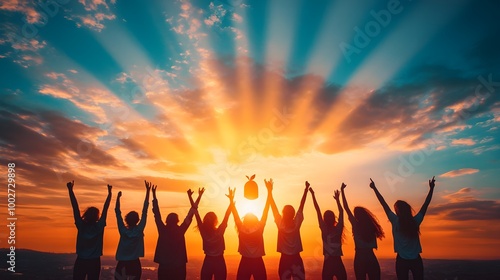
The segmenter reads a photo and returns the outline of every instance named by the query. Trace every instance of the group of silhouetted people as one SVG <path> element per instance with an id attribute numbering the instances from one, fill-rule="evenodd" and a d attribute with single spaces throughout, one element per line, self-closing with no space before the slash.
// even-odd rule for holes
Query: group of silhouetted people
<path id="1" fill-rule="evenodd" d="M 273 197 L 273 180 L 264 180 L 267 191 L 267 200 L 260 220 L 253 213 L 248 213 L 241 219 L 235 206 L 234 199 L 235 189 L 228 189 L 229 206 L 220 225 L 215 212 L 207 212 L 202 220 L 197 208 L 205 189 L 199 189 L 196 201 L 192 198 L 194 191 L 187 190 L 191 208 L 180 226 L 177 213 L 169 213 L 164 223 L 162 219 L 156 194 L 157 186 L 145 181 L 146 193 L 141 216 L 136 211 L 130 211 L 123 220 L 120 208 L 121 191 L 118 195 L 115 209 L 120 237 L 116 255 L 117 265 L 115 271 L 115 279 L 140 279 L 142 271 L 140 257 L 144 257 L 144 235 L 151 189 L 153 194 L 153 212 L 158 232 L 158 239 L 153 261 L 158 263 L 158 278 L 171 280 L 186 279 L 186 270 L 187 256 L 185 235 L 194 215 L 202 239 L 205 256 L 201 270 L 200 279 L 227 279 L 227 271 L 224 255 L 225 246 L 224 235 L 230 214 L 233 214 L 239 239 L 238 248 L 241 258 L 237 271 L 237 280 L 249 279 L 253 276 L 255 280 L 267 279 L 266 269 L 262 258 L 265 254 L 263 234 L 270 207 L 278 230 L 277 251 L 281 254 L 278 270 L 280 279 L 306 279 L 306 272 L 300 254 L 303 250 L 300 232 L 300 228 L 304 219 L 303 210 L 308 191 L 311 193 L 322 237 L 324 261 L 322 271 L 322 279 L 331 279 L 346 280 L 347 275 L 342 259 L 342 245 L 344 238 L 344 208 L 352 227 L 352 231 L 355 247 L 354 268 L 356 279 L 380 279 L 380 267 L 373 249 L 377 249 L 377 239 L 384 239 L 384 232 L 377 219 L 368 209 L 358 206 L 351 212 L 345 194 L 346 185 L 342 183 L 340 190 L 335 190 L 334 196 L 338 209 L 338 217 L 329 209 L 322 214 L 314 192 L 307 180 L 298 210 L 290 205 L 285 205 L 280 214 Z M 371 179 L 370 185 L 383 208 L 392 226 L 392 232 L 396 256 L 396 272 L 398 279 L 409 279 L 409 272 L 413 274 L 413 279 L 423 279 L 423 264 L 420 255 L 422 251 L 419 237 L 420 233 L 419 228 L 432 198 L 435 182 L 434 176 L 429 182 L 429 192 L 419 212 L 415 216 L 410 205 L 399 199 L 394 205 L 394 212 L 389 207 Z M 108 185 L 108 194 L 100 217 L 97 207 L 89 207 L 81 216 L 76 198 L 73 191 L 74 182 L 67 183 L 76 226 L 78 230 L 76 246 L 77 257 L 73 272 L 73 279 L 99 279 L 101 266 L 100 261 L 103 245 L 103 234 L 112 193 L 112 186 Z"/>

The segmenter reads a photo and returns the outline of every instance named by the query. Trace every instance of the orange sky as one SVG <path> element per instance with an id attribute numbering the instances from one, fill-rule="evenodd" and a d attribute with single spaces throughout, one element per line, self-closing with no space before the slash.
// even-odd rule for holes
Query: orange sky
<path id="1" fill-rule="evenodd" d="M 17 240 L 16 247 L 53 252 L 74 252 L 76 232 L 73 222 L 69 200 L 65 186 L 59 186 L 58 197 L 52 197 L 60 203 L 51 208 L 23 205 L 23 194 L 19 193 L 18 203 Z M 500 241 L 493 241 L 498 226 L 485 222 L 476 226 L 483 225 L 490 239 L 476 238 L 473 232 L 468 232 L 462 223 L 442 221 L 437 215 L 427 215 L 421 227 L 423 250 L 422 257 L 427 258 L 478 259 L 496 259 L 500 256 L 497 249 Z M 379 241 L 378 258 L 390 258 L 394 257 L 390 224 L 372 192 L 366 185 L 348 186 L 346 193 L 352 210 L 357 205 L 366 206 L 374 212 L 379 219 L 386 234 L 386 239 Z M 301 231 L 304 248 L 303 256 L 322 257 L 320 233 L 310 195 L 308 195 L 305 208 L 305 219 Z M 182 219 L 188 211 L 188 198 L 184 193 L 168 192 L 166 187 L 160 185 L 158 195 L 163 218 L 171 211 L 178 213 Z M 275 179 L 274 197 L 280 210 L 287 201 L 297 208 L 303 188 L 301 183 L 284 186 L 279 179 Z M 119 186 L 114 186 L 114 196 L 109 210 L 103 250 L 105 255 L 114 255 L 119 239 L 114 212 L 114 203 Z M 223 190 L 207 189 L 199 210 L 203 214 L 214 210 L 221 220 L 227 204 L 227 198 L 222 194 Z M 254 201 L 246 201 L 242 196 L 242 187 L 237 187 L 236 204 L 242 217 L 250 208 L 260 217 L 266 195 L 263 183 L 259 183 L 260 187 L 260 198 Z M 142 187 L 138 181 L 138 191 L 125 191 L 122 200 L 122 210 L 124 214 L 132 210 L 141 211 L 143 196 Z M 98 195 L 85 198 L 86 189 L 76 182 L 75 190 L 81 209 L 93 205 L 102 208 L 106 192 L 105 187 L 101 188 Z M 316 192 L 322 211 L 330 209 L 338 213 L 334 200 L 331 196 L 333 187 L 329 185 L 316 185 L 310 180 Z M 199 256 L 203 255 L 200 235 L 194 228 L 196 223 L 194 220 L 186 235 L 188 255 Z M 264 236 L 267 255 L 277 255 L 276 250 L 277 230 L 270 212 Z M 145 233 L 146 257 L 152 257 L 157 239 L 157 233 L 152 214 L 150 209 Z M 237 254 L 237 238 L 232 215 L 226 233 L 226 254 L 231 255 Z M 347 221 L 344 249 L 344 256 L 351 259 L 354 255 L 353 240 L 350 225 Z M 419 195 L 409 201 L 417 211 L 427 192 L 426 184 L 420 183 Z M 435 198 L 430 207 L 439 202 L 442 192 L 437 184 Z M 386 199 L 392 206 L 393 195 L 381 186 L 381 191 L 387 193 Z M 47 212 L 55 213 L 46 217 Z"/>

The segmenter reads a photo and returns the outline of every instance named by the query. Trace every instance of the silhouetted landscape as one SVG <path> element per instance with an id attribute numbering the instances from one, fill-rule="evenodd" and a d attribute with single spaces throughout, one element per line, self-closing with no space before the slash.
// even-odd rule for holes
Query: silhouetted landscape
<path id="1" fill-rule="evenodd" d="M 5 264 L 0 270 L 0 279 L 26 279 L 35 280 L 42 279 L 46 280 L 53 279 L 63 280 L 72 278 L 72 270 L 76 254 L 62 254 L 20 249 L 16 251 L 17 258 L 15 274 L 7 270 Z M 456 260 L 424 259 L 425 273 L 425 279 L 432 280 L 500 280 L 500 260 Z M 307 279 L 321 279 L 321 263 L 312 258 L 304 257 Z M 187 279 L 199 279 L 199 272 L 203 259 L 202 257 L 190 257 L 187 266 Z M 101 279 L 112 279 L 116 261 L 113 257 L 103 255 Z M 379 259 L 382 273 L 382 279 L 395 279 L 394 259 Z M 157 264 L 150 259 L 146 258 L 141 260 L 143 268 L 142 279 L 156 279 L 156 272 Z M 264 257 L 269 280 L 277 279 L 278 257 Z M 239 256 L 226 256 L 228 271 L 228 279 L 235 279 L 239 260 Z M 355 279 L 353 271 L 353 264 L 352 259 L 343 259 L 348 275 L 348 279 Z M 0 255 L 4 256 L 8 253 L 6 249 L 0 249 Z"/>

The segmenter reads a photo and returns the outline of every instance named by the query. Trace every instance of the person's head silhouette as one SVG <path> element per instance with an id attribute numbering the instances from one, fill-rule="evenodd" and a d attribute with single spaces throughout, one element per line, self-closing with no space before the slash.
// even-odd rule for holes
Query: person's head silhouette
<path id="1" fill-rule="evenodd" d="M 413 209 L 411 207 L 406 201 L 398 200 L 397 200 L 394 205 L 394 208 L 396 213 L 399 217 L 412 216 Z"/>
<path id="2" fill-rule="evenodd" d="M 368 242 L 374 238 L 382 239 L 384 237 L 384 233 L 382 228 L 378 222 L 377 218 L 367 209 L 363 207 L 358 206 L 354 208 L 354 216 L 359 224 L 359 228 L 362 239 Z"/>
<path id="3" fill-rule="evenodd" d="M 139 215 L 136 211 L 130 211 L 125 217 L 125 221 L 128 228 L 131 228 L 137 225 L 139 221 L 140 220 Z"/>
<path id="4" fill-rule="evenodd" d="M 323 217 L 325 224 L 329 226 L 331 225 L 335 225 L 336 223 L 336 218 L 334 212 L 330 210 L 326 210 L 324 213 Z"/>
<path id="5" fill-rule="evenodd" d="M 85 223 L 92 224 L 97 222 L 98 221 L 100 212 L 98 208 L 91 206 L 93 207 L 88 207 L 84 212 L 81 218 Z"/>
<path id="6" fill-rule="evenodd" d="M 178 224 L 179 220 L 178 215 L 175 213 L 169 213 L 166 219 L 166 225 L 169 226 L 174 226 Z"/>
<path id="7" fill-rule="evenodd" d="M 252 213 L 247 213 L 244 217 L 242 222 L 244 227 L 248 229 L 255 227 L 256 227 L 259 222 L 258 218 Z"/>
<path id="8" fill-rule="evenodd" d="M 405 201 L 397 200 L 394 205 L 395 212 L 398 217 L 400 225 L 400 231 L 406 236 L 412 238 L 416 238 L 420 234 L 419 227 L 415 221 L 413 217 L 413 210 L 411 206 Z"/>
<path id="9" fill-rule="evenodd" d="M 218 225 L 218 220 L 217 216 L 213 211 L 206 213 L 203 219 L 203 225 L 204 229 L 211 230 L 215 230 L 217 225 Z"/>
<path id="10" fill-rule="evenodd" d="M 292 224 L 293 224 L 293 220 L 295 216 L 295 210 L 293 206 L 289 205 L 285 205 L 283 208 L 282 213 L 282 219 L 285 225 L 288 226 Z"/>

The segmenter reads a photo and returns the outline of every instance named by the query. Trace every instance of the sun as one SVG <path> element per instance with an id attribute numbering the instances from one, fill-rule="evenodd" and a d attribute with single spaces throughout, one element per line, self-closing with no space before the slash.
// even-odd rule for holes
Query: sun
<path id="1" fill-rule="evenodd" d="M 262 215 L 264 204 L 263 206 L 260 200 L 255 200 L 241 199 L 237 201 L 236 206 L 237 209 L 241 219 L 242 218 L 247 214 L 250 213 L 254 214 L 260 221 Z"/>

